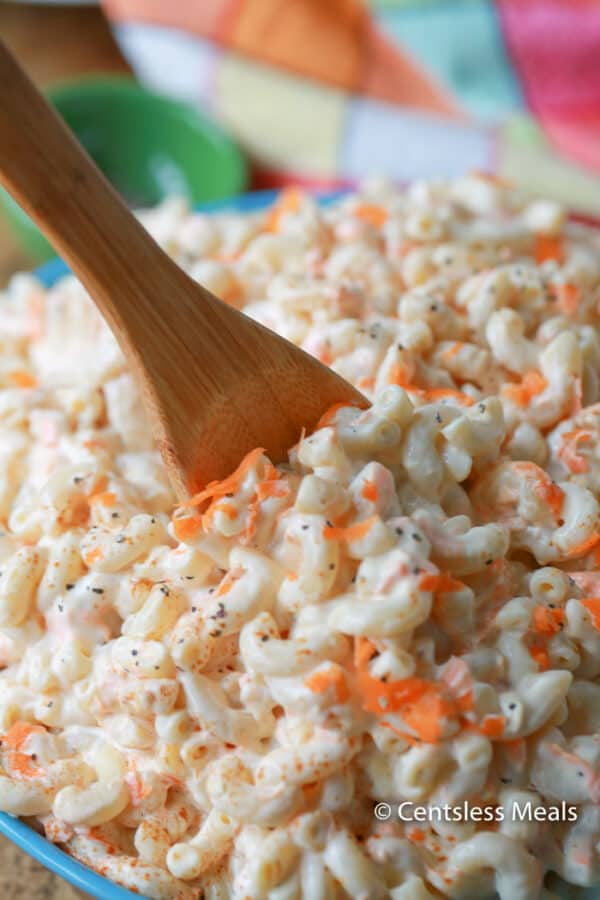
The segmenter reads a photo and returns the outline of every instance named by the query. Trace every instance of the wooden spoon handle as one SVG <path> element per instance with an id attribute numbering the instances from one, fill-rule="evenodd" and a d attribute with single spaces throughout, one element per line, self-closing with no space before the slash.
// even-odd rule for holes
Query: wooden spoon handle
<path id="1" fill-rule="evenodd" d="M 184 274 L 158 247 L 135 218 L 47 101 L 32 83 L 0 39 L 0 181 L 39 226 L 84 284 L 118 336 L 138 333 L 136 323 L 147 314 L 150 301 L 144 303 L 145 297 L 155 297 L 160 268 L 170 283 L 170 292 Z M 118 291 L 118 308 L 114 301 Z M 151 258 L 152 264 L 144 265 Z"/>

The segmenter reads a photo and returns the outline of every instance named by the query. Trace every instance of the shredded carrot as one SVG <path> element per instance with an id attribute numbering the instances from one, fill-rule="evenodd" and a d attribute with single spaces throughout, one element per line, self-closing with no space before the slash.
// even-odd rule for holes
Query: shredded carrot
<path id="1" fill-rule="evenodd" d="M 411 746 L 418 746 L 420 742 L 418 738 L 403 731 L 398 728 L 391 722 L 384 720 L 380 720 L 379 724 L 384 728 L 390 730 L 404 741 Z"/>
<path id="2" fill-rule="evenodd" d="M 368 665 L 374 651 L 373 645 L 365 638 L 358 638 L 355 643 L 354 659 L 356 671 L 356 688 L 364 710 L 379 716 L 397 712 L 401 714 L 403 720 L 410 729 L 424 741 L 434 743 L 441 737 L 443 719 L 456 713 L 457 709 L 456 705 L 444 696 L 442 685 L 416 677 L 410 677 L 390 682 L 385 682 L 370 675 Z M 394 731 L 404 737 L 392 724 L 386 723 Z"/>
<path id="3" fill-rule="evenodd" d="M 217 591 L 217 596 L 223 596 L 230 592 L 234 584 L 234 580 L 225 578 L 220 585 Z"/>
<path id="4" fill-rule="evenodd" d="M 547 650 L 539 645 L 535 644 L 528 648 L 530 654 L 541 670 L 545 670 L 549 668 L 549 656 Z"/>
<path id="5" fill-rule="evenodd" d="M 93 505 L 96 504 L 108 507 L 111 507 L 115 505 L 117 501 L 117 495 L 113 492 L 102 492 L 91 495 L 88 499 L 88 502 Z"/>
<path id="6" fill-rule="evenodd" d="M 276 481 L 280 478 L 280 474 L 276 467 L 268 460 L 265 467 L 264 476 L 264 481 Z"/>
<path id="7" fill-rule="evenodd" d="M 571 549 L 567 554 L 567 558 L 573 558 L 581 556 L 589 552 L 597 546 L 600 541 L 600 533 L 596 533 Z"/>
<path id="8" fill-rule="evenodd" d="M 34 777 L 42 773 L 41 768 L 33 764 L 29 755 L 19 751 L 11 751 L 9 757 L 9 765 L 14 777 L 26 779 Z"/>
<path id="9" fill-rule="evenodd" d="M 475 401 L 472 397 L 458 390 L 449 388 L 433 388 L 427 389 L 418 387 L 410 382 L 405 368 L 399 364 L 395 364 L 390 369 L 388 377 L 388 383 L 397 385 L 403 388 L 408 392 L 415 394 L 426 402 L 435 402 L 446 399 L 453 399 L 458 402 L 460 406 L 470 406 L 474 405 Z"/>
<path id="10" fill-rule="evenodd" d="M 232 569 L 228 572 L 219 585 L 216 591 L 216 596 L 223 596 L 229 593 L 236 583 L 242 576 L 245 570 L 241 568 L 235 568 L 237 569 Z"/>
<path id="11" fill-rule="evenodd" d="M 376 486 L 374 482 L 366 480 L 363 486 L 361 493 L 362 497 L 367 500 L 376 503 L 378 499 L 378 491 Z"/>
<path id="12" fill-rule="evenodd" d="M 404 366 L 396 363 L 391 366 L 388 378 L 388 383 L 397 385 L 410 390 L 410 382 Z"/>
<path id="13" fill-rule="evenodd" d="M 546 746 L 551 755 L 563 761 L 580 770 L 586 777 L 586 782 L 597 780 L 595 769 L 583 758 L 577 754 L 567 750 L 559 744 L 549 742 Z"/>
<path id="14" fill-rule="evenodd" d="M 38 381 L 34 375 L 24 370 L 14 370 L 9 372 L 8 371 L 8 376 L 16 386 L 24 389 L 37 387 Z"/>
<path id="15" fill-rule="evenodd" d="M 390 217 L 386 209 L 376 204 L 362 203 L 354 209 L 354 215 L 376 228 L 381 228 Z"/>
<path id="16" fill-rule="evenodd" d="M 502 393 L 520 407 L 523 408 L 527 407 L 532 399 L 544 391 L 547 386 L 547 381 L 539 372 L 532 370 L 524 375 L 520 384 L 507 384 L 503 386 Z"/>
<path id="17" fill-rule="evenodd" d="M 441 572 L 437 574 L 427 574 L 422 576 L 419 582 L 419 589 L 426 591 L 430 591 L 436 593 L 448 593 L 464 589 L 464 583 L 452 577 L 449 572 Z"/>
<path id="18" fill-rule="evenodd" d="M 479 726 L 479 730 L 481 734 L 491 739 L 501 737 L 504 732 L 506 721 L 505 716 L 499 715 L 487 714 Z"/>
<path id="19" fill-rule="evenodd" d="M 250 504 L 246 526 L 244 532 L 244 542 L 248 544 L 255 534 L 258 526 L 258 520 L 260 513 L 259 502 L 258 498 Z"/>
<path id="20" fill-rule="evenodd" d="M 533 615 L 533 626 L 536 632 L 541 634 L 550 636 L 559 632 L 565 621 L 565 613 L 563 609 L 555 608 L 550 608 L 542 605 L 538 605 L 534 608 Z"/>
<path id="21" fill-rule="evenodd" d="M 357 387 L 362 390 L 373 390 L 375 386 L 376 380 L 374 376 L 366 376 L 360 378 L 357 382 Z"/>
<path id="22" fill-rule="evenodd" d="M 452 358 L 461 351 L 464 346 L 465 346 L 463 342 L 455 342 L 452 346 L 447 349 L 441 354 L 441 358 L 447 360 Z"/>
<path id="23" fill-rule="evenodd" d="M 312 691 L 316 693 L 325 693 L 330 687 L 334 690 L 337 703 L 344 703 L 350 698 L 350 693 L 346 679 L 345 673 L 339 665 L 333 664 L 326 669 L 316 672 L 305 680 L 305 685 Z"/>
<path id="24" fill-rule="evenodd" d="M 92 451 L 106 450 L 106 444 L 103 440 L 97 439 L 90 439 L 82 442 L 84 447 Z"/>
<path id="25" fill-rule="evenodd" d="M 268 212 L 265 221 L 265 231 L 272 232 L 277 232 L 280 227 L 282 218 L 285 214 L 298 212 L 301 207 L 303 197 L 303 193 L 299 188 L 293 187 L 288 187 L 280 192 L 275 202 Z"/>
<path id="26" fill-rule="evenodd" d="M 548 642 L 555 634 L 559 633 L 565 621 L 565 613 L 563 609 L 549 607 L 539 604 L 534 607 L 532 614 L 532 626 L 526 637 L 526 643 L 528 651 L 541 670 L 546 670 L 550 664 L 548 649 Z"/>
<path id="27" fill-rule="evenodd" d="M 40 725 L 34 724 L 24 721 L 16 721 L 2 737 L 2 747 L 9 750 L 21 750 L 27 739 L 33 734 L 37 733 L 42 734 L 46 734 L 46 728 Z"/>
<path id="28" fill-rule="evenodd" d="M 349 542 L 359 540 L 365 537 L 378 519 L 378 516 L 374 515 L 362 521 L 354 524 L 347 527 L 325 526 L 323 530 L 323 536 L 325 540 L 344 540 Z"/>
<path id="29" fill-rule="evenodd" d="M 445 399 L 453 399 L 458 402 L 460 406 L 470 406 L 474 405 L 475 401 L 472 397 L 458 390 L 443 388 L 424 390 L 421 395 L 428 401 L 433 402 Z"/>
<path id="30" fill-rule="evenodd" d="M 202 516 L 191 515 L 183 517 L 174 516 L 171 520 L 175 537 L 180 541 L 183 542 L 195 539 L 203 529 Z"/>
<path id="31" fill-rule="evenodd" d="M 284 498 L 290 491 L 289 484 L 283 479 L 279 477 L 279 472 L 269 461 L 265 468 L 263 480 L 256 485 L 254 495 L 248 506 L 248 514 L 243 536 L 243 542 L 248 544 L 255 535 L 261 510 L 260 505 L 263 501 L 272 498 Z"/>
<path id="32" fill-rule="evenodd" d="M 422 576 L 419 582 L 419 588 L 424 591 L 434 592 L 438 590 L 439 581 L 441 576 L 438 574 L 427 574 Z"/>
<path id="33" fill-rule="evenodd" d="M 95 478 L 90 490 L 88 497 L 90 497 L 98 493 L 102 493 L 107 489 L 109 481 L 106 475 L 102 474 Z"/>
<path id="34" fill-rule="evenodd" d="M 445 665 L 441 674 L 441 680 L 452 698 L 460 712 L 465 713 L 473 709 L 473 690 L 474 686 L 473 679 L 470 669 L 463 659 L 452 656 Z"/>
<path id="35" fill-rule="evenodd" d="M 436 693 L 435 686 L 431 683 L 422 679 L 411 677 L 392 682 L 384 683 L 377 679 L 372 679 L 371 678 L 370 689 L 365 692 L 361 690 L 365 701 L 364 706 L 365 710 L 378 714 L 402 711 L 403 715 L 407 706 L 416 703 L 427 694 L 429 700 Z M 384 705 L 382 700 L 388 700 Z M 362 688 L 366 686 L 363 681 Z"/>
<path id="36" fill-rule="evenodd" d="M 353 405 L 346 402 L 340 402 L 334 404 L 328 408 L 319 420 L 315 428 L 315 430 L 326 427 L 332 423 L 338 411 L 343 408 L 350 407 Z"/>
<path id="37" fill-rule="evenodd" d="M 85 562 L 89 564 L 102 560 L 104 556 L 103 550 L 99 547 L 95 548 L 85 555 Z"/>
<path id="38" fill-rule="evenodd" d="M 561 264 L 564 257 L 564 241 L 562 236 L 557 236 L 545 234 L 536 235 L 534 255 L 538 266 L 548 260 L 553 260 Z"/>
<path id="39" fill-rule="evenodd" d="M 458 711 L 465 713 L 472 710 L 474 704 L 473 691 L 467 691 L 467 692 L 456 697 L 455 700 L 456 706 Z"/>
<path id="40" fill-rule="evenodd" d="M 559 520 L 562 514 L 565 497 L 564 492 L 557 484 L 550 480 L 548 483 L 544 482 L 542 490 L 543 497 L 550 509 L 555 519 Z"/>
<path id="41" fill-rule="evenodd" d="M 423 830 L 417 827 L 413 827 L 407 831 L 407 836 L 409 840 L 416 843 L 420 843 L 424 841 L 426 836 Z"/>
<path id="42" fill-rule="evenodd" d="M 590 612 L 594 626 L 598 630 L 600 630 L 600 598 L 591 597 L 587 598 L 582 598 L 579 602 Z"/>
<path id="43" fill-rule="evenodd" d="M 380 715 L 401 710 L 405 705 L 417 700 L 430 690 L 431 683 L 422 679 L 411 677 L 391 682 L 385 682 L 373 677 L 366 671 L 360 671 L 357 680 L 358 692 L 362 700 L 365 711 Z"/>
<path id="44" fill-rule="evenodd" d="M 547 505 L 555 519 L 560 523 L 564 502 L 565 496 L 562 490 L 547 474 L 541 467 L 534 463 L 529 461 L 519 461 L 512 464 L 515 473 L 522 473 L 524 478 L 532 482 L 532 489 L 541 502 Z"/>
<path id="45" fill-rule="evenodd" d="M 209 530 L 216 514 L 220 513 L 231 521 L 235 521 L 238 517 L 238 511 L 234 504 L 224 502 L 220 499 L 216 499 L 209 507 L 205 513 L 201 516 L 202 526 L 205 531 Z"/>
<path id="46" fill-rule="evenodd" d="M 272 497 L 279 498 L 286 496 L 289 492 L 289 485 L 285 480 L 281 479 L 276 481 L 264 481 L 258 484 L 256 489 L 258 501 L 261 501 Z"/>
<path id="47" fill-rule="evenodd" d="M 225 263 L 229 263 L 236 262 L 241 256 L 240 252 L 235 252 L 227 253 L 217 252 L 210 254 L 209 258 L 215 261 Z"/>
<path id="48" fill-rule="evenodd" d="M 354 644 L 354 664 L 357 669 L 361 669 L 364 668 L 377 652 L 375 647 L 367 638 L 357 637 Z"/>
<path id="49" fill-rule="evenodd" d="M 134 763 L 130 761 L 128 774 L 125 779 L 129 792 L 131 800 L 131 805 L 135 807 L 139 806 L 152 792 L 152 787 L 149 785 L 144 785 L 143 781 L 137 768 Z"/>
<path id="50" fill-rule="evenodd" d="M 572 473 L 579 474 L 586 473 L 589 468 L 587 459 L 579 453 L 578 445 L 582 443 L 587 443 L 593 440 L 593 436 L 590 432 L 583 429 L 576 429 L 561 434 L 561 446 L 557 453 L 557 457 Z"/>
<path id="51" fill-rule="evenodd" d="M 446 663 L 443 668 L 441 675 L 442 680 L 447 686 L 450 691 L 455 695 L 472 690 L 473 680 L 468 664 L 462 659 L 453 655 Z"/>
<path id="52" fill-rule="evenodd" d="M 407 705 L 401 712 L 403 721 L 424 741 L 428 743 L 436 743 L 442 737 L 442 730 L 443 720 L 455 711 L 454 705 L 443 697 L 439 689 L 434 686 L 425 692 L 420 697 Z"/>
<path id="53" fill-rule="evenodd" d="M 238 517 L 239 513 L 235 505 L 224 501 L 221 499 L 216 499 L 209 507 L 205 513 L 201 517 L 204 530 L 208 530 L 216 514 L 220 513 L 222 514 L 231 521 L 235 521 Z"/>
<path id="54" fill-rule="evenodd" d="M 247 473 L 258 461 L 265 451 L 264 448 L 256 448 L 247 454 L 234 472 L 224 480 L 220 481 L 214 481 L 208 484 L 206 488 L 196 494 L 180 505 L 185 508 L 199 505 L 203 502 L 212 498 L 222 497 L 229 493 L 234 493 L 239 487 Z"/>
<path id="55" fill-rule="evenodd" d="M 572 283 L 566 283 L 557 285 L 551 284 L 550 288 L 557 300 L 558 305 L 562 312 L 569 316 L 574 315 L 578 308 L 581 297 L 581 292 L 579 287 Z"/>
<path id="56" fill-rule="evenodd" d="M 33 763 L 30 755 L 21 750 L 30 735 L 37 733 L 45 735 L 46 729 L 42 726 L 33 724 L 23 721 L 18 721 L 11 726 L 2 739 L 2 747 L 8 751 L 8 763 L 14 777 L 25 779 L 35 777 L 43 771 Z"/>

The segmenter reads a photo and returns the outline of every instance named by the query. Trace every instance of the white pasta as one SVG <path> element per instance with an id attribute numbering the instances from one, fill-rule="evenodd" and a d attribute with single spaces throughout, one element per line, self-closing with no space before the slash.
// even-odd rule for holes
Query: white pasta
<path id="1" fill-rule="evenodd" d="M 552 203 L 525 200 L 509 187 L 476 172 L 451 182 L 418 182 L 401 191 L 379 179 L 325 207 L 291 188 L 267 212 L 194 214 L 176 199 L 141 217 L 163 247 L 201 283 L 233 305 L 284 335 L 355 384 L 371 402 L 370 408 L 332 407 L 277 467 L 257 448 L 229 478 L 178 509 L 134 383 L 115 340 L 77 281 L 69 275 L 47 291 L 31 276 L 15 276 L 0 301 L 0 810 L 37 818 L 47 836 L 89 867 L 153 900 L 467 900 L 551 900 L 557 875 L 576 886 L 600 885 L 600 237 Z M 493 812 L 488 819 L 435 817 L 464 807 Z M 535 817 L 562 804 L 577 814 L 542 822 Z"/>

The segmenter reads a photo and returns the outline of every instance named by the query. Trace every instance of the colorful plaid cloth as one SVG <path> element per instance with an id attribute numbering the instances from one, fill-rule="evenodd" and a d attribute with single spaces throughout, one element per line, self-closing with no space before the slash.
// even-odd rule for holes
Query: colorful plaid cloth
<path id="1" fill-rule="evenodd" d="M 322 187 L 338 187 L 371 173 L 383 173 L 399 180 L 435 175 L 453 175 L 472 168 L 492 171 L 530 190 L 565 201 L 571 207 L 593 215 L 600 215 L 600 3 L 596 0 L 372 0 L 369 8 L 353 0 L 104 0 L 118 40 L 140 79 L 149 85 L 201 105 L 219 119 L 242 144 L 255 164 L 257 185 L 277 185 L 292 180 Z"/>

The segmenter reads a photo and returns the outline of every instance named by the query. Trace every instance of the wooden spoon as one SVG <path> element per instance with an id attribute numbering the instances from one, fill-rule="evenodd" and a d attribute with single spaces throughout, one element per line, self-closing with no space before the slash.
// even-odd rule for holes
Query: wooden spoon
<path id="1" fill-rule="evenodd" d="M 0 180 L 51 241 L 86 288 L 113 331 L 140 388 L 161 453 L 177 495 L 181 500 L 211 481 L 230 474 L 249 450 L 263 446 L 274 461 L 282 461 L 305 427 L 309 431 L 327 408 L 339 401 L 364 406 L 367 402 L 358 391 L 314 358 L 221 301 L 185 274 L 153 241 L 0 41 Z"/>

